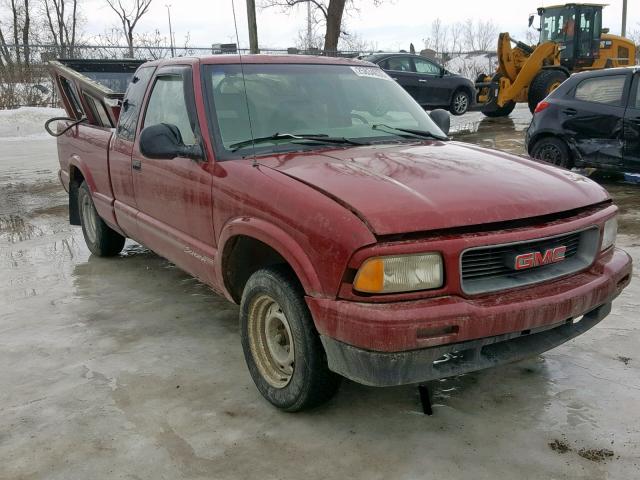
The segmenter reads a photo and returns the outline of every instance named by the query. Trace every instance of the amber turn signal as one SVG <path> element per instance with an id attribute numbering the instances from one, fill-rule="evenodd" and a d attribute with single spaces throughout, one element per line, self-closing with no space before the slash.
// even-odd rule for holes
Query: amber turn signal
<path id="1" fill-rule="evenodd" d="M 365 293 L 385 293 L 404 292 L 440 288 L 443 284 L 443 267 L 441 254 L 435 252 L 430 253 L 379 257 L 373 257 L 365 261 L 357 272 L 354 282 L 354 290 Z"/>

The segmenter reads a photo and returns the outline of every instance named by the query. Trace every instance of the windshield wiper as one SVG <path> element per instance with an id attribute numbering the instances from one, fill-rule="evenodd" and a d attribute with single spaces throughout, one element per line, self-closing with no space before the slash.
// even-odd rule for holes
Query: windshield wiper
<path id="1" fill-rule="evenodd" d="M 378 130 L 383 130 L 385 129 L 403 133 L 404 135 L 399 135 L 407 138 L 407 135 L 411 137 L 418 138 L 432 138 L 440 140 L 447 140 L 449 137 L 436 135 L 432 132 L 414 129 L 394 127 L 389 125 L 383 124 L 374 124 L 371 129 Z"/>
<path id="2" fill-rule="evenodd" d="M 296 141 L 311 141 L 323 143 L 338 144 L 363 145 L 363 143 L 354 141 L 344 137 L 331 137 L 326 134 L 302 134 L 280 133 L 275 132 L 273 135 L 247 140 L 228 145 L 232 152 L 234 152 L 245 147 L 261 143 L 266 143 L 270 141 L 285 139 L 290 139 Z"/>

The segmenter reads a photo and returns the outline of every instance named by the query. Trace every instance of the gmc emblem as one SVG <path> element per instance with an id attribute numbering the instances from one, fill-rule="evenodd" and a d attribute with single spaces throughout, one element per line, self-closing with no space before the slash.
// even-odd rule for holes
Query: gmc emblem
<path id="1" fill-rule="evenodd" d="M 521 270 L 558 262 L 565 260 L 566 246 L 561 246 L 550 249 L 548 249 L 543 252 L 538 251 L 525 253 L 516 256 L 514 266 L 515 270 Z"/>

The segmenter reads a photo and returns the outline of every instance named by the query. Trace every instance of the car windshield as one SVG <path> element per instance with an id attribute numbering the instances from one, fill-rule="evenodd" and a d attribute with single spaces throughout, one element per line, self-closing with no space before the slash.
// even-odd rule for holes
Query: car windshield
<path id="1" fill-rule="evenodd" d="M 406 141 L 424 137 L 447 138 L 429 116 L 404 90 L 378 67 L 345 65 L 269 64 L 207 65 L 205 72 L 209 95 L 213 97 L 210 114 L 215 128 L 216 143 L 223 148 L 228 157 L 246 156 L 255 148 L 256 154 L 324 147 L 326 145 L 346 145 Z"/>

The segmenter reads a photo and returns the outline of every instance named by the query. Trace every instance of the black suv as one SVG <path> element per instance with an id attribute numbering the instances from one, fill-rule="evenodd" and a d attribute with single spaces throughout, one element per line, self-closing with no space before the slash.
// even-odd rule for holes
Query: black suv
<path id="1" fill-rule="evenodd" d="M 640 67 L 622 67 L 574 74 L 537 105 L 526 135 L 527 150 L 531 156 L 566 168 L 577 167 L 593 167 L 610 171 L 640 173 Z"/>
<path id="2" fill-rule="evenodd" d="M 424 108 L 445 108 L 455 115 L 462 115 L 467 111 L 475 97 L 475 87 L 473 82 L 462 76 L 450 72 L 440 65 L 429 59 L 416 55 L 404 53 L 390 54 L 379 53 L 363 57 L 362 59 L 377 64 L 396 81 Z"/>

